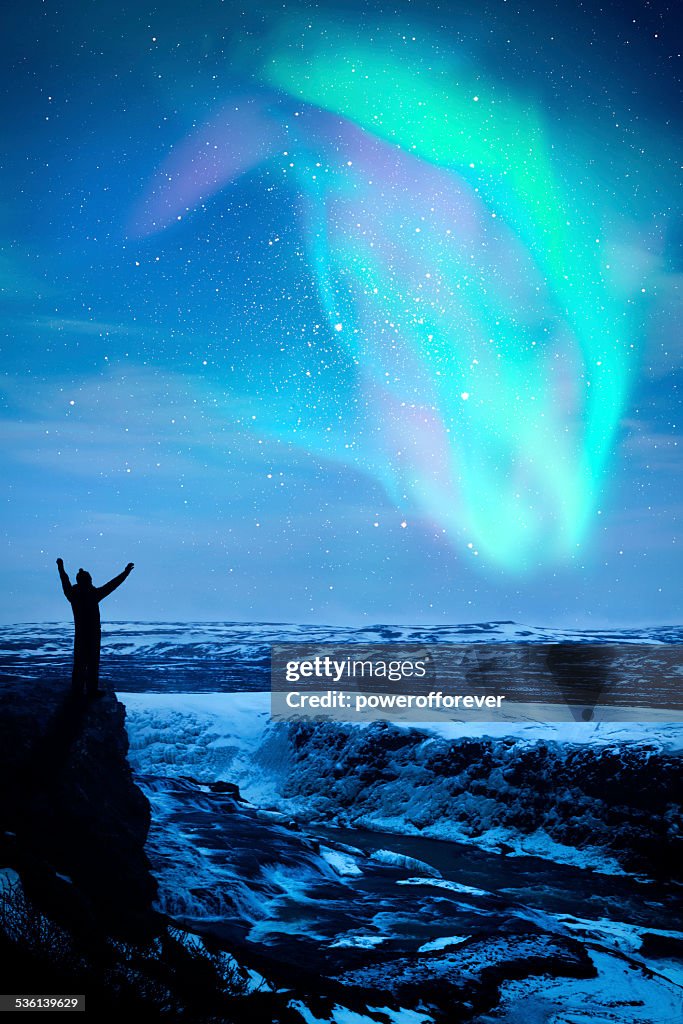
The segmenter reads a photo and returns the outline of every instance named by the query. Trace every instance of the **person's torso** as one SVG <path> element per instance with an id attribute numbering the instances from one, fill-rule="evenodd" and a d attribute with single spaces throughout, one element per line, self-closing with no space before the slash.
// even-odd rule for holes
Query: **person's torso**
<path id="1" fill-rule="evenodd" d="M 70 601 L 76 626 L 91 627 L 99 627 L 100 621 L 99 605 L 96 591 L 94 587 L 82 588 L 78 583 L 72 587 Z"/>

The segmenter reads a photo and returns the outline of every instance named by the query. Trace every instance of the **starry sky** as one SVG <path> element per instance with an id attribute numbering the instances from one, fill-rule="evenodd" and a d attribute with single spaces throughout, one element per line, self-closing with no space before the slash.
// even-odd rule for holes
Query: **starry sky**
<path id="1" fill-rule="evenodd" d="M 632 626 L 679 622 L 681 484 L 679 381 L 683 361 L 681 301 L 681 38 L 673 4 L 562 2 L 272 4 L 53 2 L 29 0 L 3 14 L 0 265 L 3 310 L 2 400 L 4 580 L 0 616 L 6 622 L 67 618 L 54 564 L 60 555 L 73 575 L 83 565 L 100 584 L 134 560 L 136 572 L 105 609 L 113 619 L 282 621 L 339 624 L 464 622 L 505 619 L 546 626 Z"/>

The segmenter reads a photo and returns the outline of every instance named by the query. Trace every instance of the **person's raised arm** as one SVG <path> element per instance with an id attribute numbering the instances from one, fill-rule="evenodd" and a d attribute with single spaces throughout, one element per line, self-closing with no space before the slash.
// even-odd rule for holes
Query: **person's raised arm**
<path id="1" fill-rule="evenodd" d="M 57 565 L 62 587 L 65 597 L 69 600 L 71 599 L 72 585 L 64 568 L 64 564 L 62 558 L 57 558 Z"/>
<path id="2" fill-rule="evenodd" d="M 124 582 L 134 567 L 134 563 L 128 563 L 125 569 L 117 576 L 102 586 L 95 588 L 97 596 L 97 600 L 100 601 L 111 593 Z"/>

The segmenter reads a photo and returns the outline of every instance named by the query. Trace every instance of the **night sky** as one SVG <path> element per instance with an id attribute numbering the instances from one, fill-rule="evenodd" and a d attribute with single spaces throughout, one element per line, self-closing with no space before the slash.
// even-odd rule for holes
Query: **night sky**
<path id="1" fill-rule="evenodd" d="M 3 12 L 1 281 L 4 312 L 2 386 L 4 583 L 0 615 L 5 622 L 67 618 L 54 563 L 60 555 L 73 575 L 83 565 L 99 585 L 134 560 L 135 574 L 107 605 L 106 618 L 289 621 L 341 624 L 457 622 L 509 619 L 542 626 L 629 626 L 680 622 L 682 488 L 679 389 L 683 359 L 681 301 L 681 43 L 674 5 L 659 3 L 443 3 L 288 4 L 45 2 L 28 1 Z"/>

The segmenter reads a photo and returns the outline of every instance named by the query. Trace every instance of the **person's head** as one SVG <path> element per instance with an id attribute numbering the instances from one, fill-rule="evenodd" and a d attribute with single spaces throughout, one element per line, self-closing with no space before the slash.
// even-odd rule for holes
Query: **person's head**
<path id="1" fill-rule="evenodd" d="M 82 568 L 79 569 L 76 575 L 76 583 L 84 587 L 92 587 L 92 579 L 91 574 Z"/>

